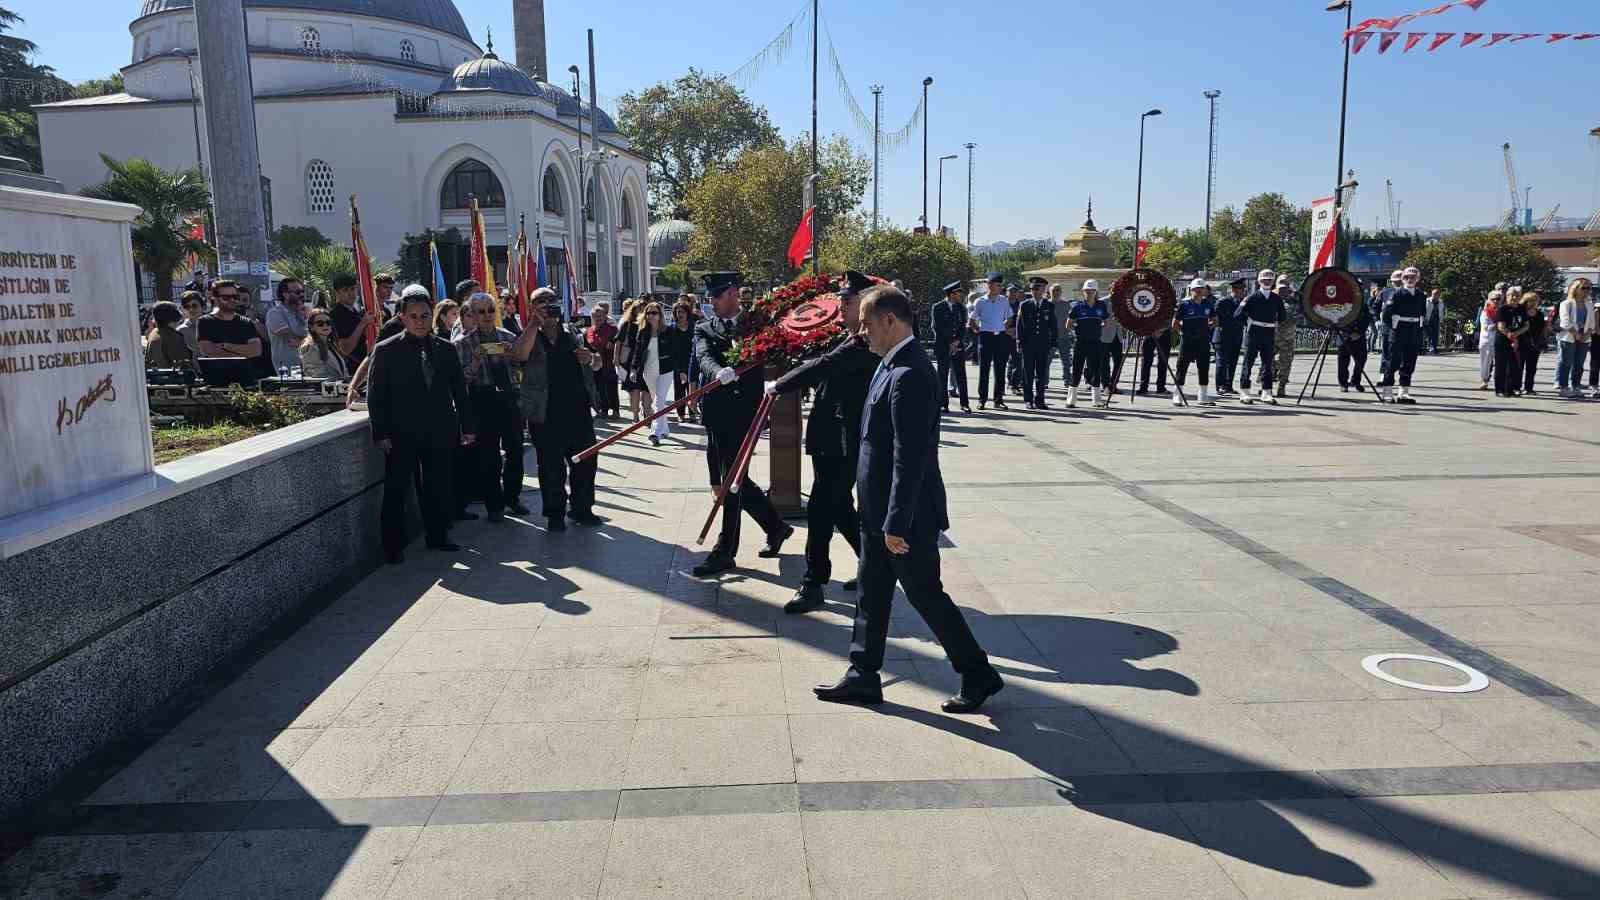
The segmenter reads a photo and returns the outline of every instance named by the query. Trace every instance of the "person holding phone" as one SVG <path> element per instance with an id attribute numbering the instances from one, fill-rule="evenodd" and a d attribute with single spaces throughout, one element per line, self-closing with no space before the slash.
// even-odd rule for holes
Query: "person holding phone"
<path id="1" fill-rule="evenodd" d="M 517 382 L 520 378 L 520 368 L 513 366 L 509 351 L 516 338 L 510 331 L 495 325 L 495 301 L 490 294 L 479 292 L 469 297 L 468 308 L 472 311 L 476 326 L 470 331 L 465 330 L 452 341 L 461 363 L 468 390 L 468 401 L 477 425 L 475 465 L 472 470 L 490 522 L 502 522 L 507 509 L 518 515 L 526 515 L 530 510 L 520 500 L 524 472 L 522 446 L 523 421 L 517 406 Z"/>

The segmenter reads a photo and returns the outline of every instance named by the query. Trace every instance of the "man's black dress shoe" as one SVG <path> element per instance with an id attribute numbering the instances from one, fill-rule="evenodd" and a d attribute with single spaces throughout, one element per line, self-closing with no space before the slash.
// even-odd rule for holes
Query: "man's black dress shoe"
<path id="1" fill-rule="evenodd" d="M 940 706 L 944 712 L 961 714 L 976 712 L 987 699 L 1000 691 L 1005 684 L 998 673 L 991 669 L 986 675 L 976 676 L 970 681 L 964 677 L 962 687 L 959 693 L 948 699 Z"/>
<path id="2" fill-rule="evenodd" d="M 790 601 L 782 609 L 787 614 L 800 614 L 821 609 L 825 604 L 825 596 L 819 588 L 813 587 L 802 587 Z"/>
<path id="3" fill-rule="evenodd" d="M 858 590 L 858 579 L 853 578 L 843 582 L 843 590 L 854 592 Z"/>
<path id="4" fill-rule="evenodd" d="M 447 540 L 446 541 L 436 542 L 429 541 L 426 545 L 428 549 L 446 552 L 456 552 L 462 549 L 459 545 Z"/>
<path id="5" fill-rule="evenodd" d="M 735 560 L 731 557 L 714 552 L 699 564 L 693 567 L 692 574 L 698 577 L 707 577 L 735 568 Z"/>
<path id="6" fill-rule="evenodd" d="M 591 512 L 579 514 L 570 514 L 568 517 L 575 523 L 588 527 L 596 527 L 602 524 L 605 520 Z"/>
<path id="7" fill-rule="evenodd" d="M 567 529 L 564 517 L 551 517 L 547 519 L 547 532 L 565 532 Z"/>
<path id="8" fill-rule="evenodd" d="M 471 521 L 476 520 L 480 517 L 476 514 L 462 509 L 455 514 L 455 521 Z"/>
<path id="9" fill-rule="evenodd" d="M 819 700 L 838 703 L 878 704 L 883 701 L 881 679 L 876 675 L 867 676 L 852 669 L 834 685 L 813 687 L 814 693 Z"/>
<path id="10" fill-rule="evenodd" d="M 757 554 L 762 558 L 775 558 L 780 556 L 782 544 L 795 533 L 795 528 L 786 524 L 781 524 L 781 530 L 775 534 L 769 534 L 766 546 Z"/>
<path id="11" fill-rule="evenodd" d="M 531 511 L 526 505 L 520 502 L 513 502 L 506 508 L 510 513 L 518 515 L 528 515 Z"/>

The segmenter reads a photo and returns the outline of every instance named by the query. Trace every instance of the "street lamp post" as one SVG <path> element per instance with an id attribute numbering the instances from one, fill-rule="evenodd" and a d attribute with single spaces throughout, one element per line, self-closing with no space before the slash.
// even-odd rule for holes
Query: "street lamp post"
<path id="1" fill-rule="evenodd" d="M 923 80 L 923 114 L 924 124 L 923 147 L 922 186 L 922 209 L 921 224 L 925 232 L 928 219 L 927 187 L 928 177 L 928 111 L 927 107 L 928 89 L 934 81 L 930 75 Z"/>
<path id="2" fill-rule="evenodd" d="M 1346 13 L 1346 35 L 1344 39 L 1343 74 L 1341 93 L 1341 105 L 1336 176 L 1335 210 L 1340 212 L 1340 221 L 1336 231 L 1333 264 L 1337 265 L 1340 258 L 1339 245 L 1343 230 L 1343 196 L 1346 179 L 1344 166 L 1350 59 L 1350 40 L 1348 33 L 1353 23 L 1353 0 L 1331 0 L 1326 7 L 1327 11 L 1334 12 L 1343 9 Z"/>
<path id="3" fill-rule="evenodd" d="M 938 233 L 942 236 L 944 233 L 942 221 L 942 200 L 943 166 L 946 161 L 959 158 L 957 154 L 942 155 L 938 160 L 938 188 L 937 213 Z"/>
<path id="4" fill-rule="evenodd" d="M 1162 110 L 1156 108 L 1141 114 L 1140 121 L 1140 135 L 1137 178 L 1136 185 L 1136 220 L 1134 228 L 1135 253 L 1137 259 L 1137 249 L 1141 234 L 1142 190 L 1142 171 L 1144 151 L 1145 122 L 1147 118 L 1162 115 Z"/>
<path id="5" fill-rule="evenodd" d="M 578 105 L 577 132 L 578 190 L 577 202 L 579 209 L 577 227 L 579 250 L 579 255 L 573 267 L 577 275 L 577 288 L 579 295 L 587 290 L 587 224 L 589 212 L 587 186 L 585 180 L 585 164 L 583 150 L 583 131 L 580 71 L 577 65 L 571 65 L 568 70 L 573 79 L 573 98 Z M 576 306 L 579 298 L 572 298 L 571 302 Z"/>
<path id="6" fill-rule="evenodd" d="M 974 142 L 969 142 L 964 145 L 968 152 L 967 218 L 965 240 L 966 238 L 966 248 L 970 255 L 972 245 L 972 194 L 973 172 L 973 151 L 976 146 Z"/>

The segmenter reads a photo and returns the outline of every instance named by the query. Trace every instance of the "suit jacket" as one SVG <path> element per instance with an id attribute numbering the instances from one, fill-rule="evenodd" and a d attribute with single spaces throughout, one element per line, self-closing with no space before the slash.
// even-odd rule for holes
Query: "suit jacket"
<path id="1" fill-rule="evenodd" d="M 405 333 L 380 341 L 373 352 L 369 375 L 368 410 L 374 442 L 389 439 L 396 442 L 439 447 L 456 446 L 463 432 L 472 433 L 474 429 L 462 371 L 456 350 L 450 343 L 431 334 L 422 339 L 422 350 Z M 425 374 L 422 360 L 425 352 L 431 365 L 431 378 Z"/>
<path id="2" fill-rule="evenodd" d="M 862 418 L 862 438 L 857 469 L 857 496 L 864 531 L 891 534 L 913 541 L 932 541 L 949 526 L 945 489 L 938 460 L 939 418 L 943 388 L 924 350 L 912 340 L 883 362 L 888 374 L 879 378 L 875 370 Z"/>
<path id="3" fill-rule="evenodd" d="M 942 300 L 933 306 L 932 315 L 932 323 L 934 334 L 934 347 L 936 356 L 942 358 L 950 353 L 950 342 L 964 338 L 968 313 L 964 306 L 959 309 L 947 300 Z"/>
<path id="4" fill-rule="evenodd" d="M 1053 302 L 1048 299 L 1036 300 L 1030 296 L 1022 301 L 1017 310 L 1017 327 L 1019 343 L 1024 347 L 1034 350 L 1048 349 L 1056 344 L 1056 322 Z"/>
<path id="5" fill-rule="evenodd" d="M 868 385 L 880 361 L 861 336 L 851 336 L 822 356 L 807 362 L 787 373 L 776 381 L 774 386 L 779 395 L 812 387 L 816 390 L 805 436 L 805 451 L 810 456 L 853 458 L 860 450 L 860 426 Z"/>
<path id="6" fill-rule="evenodd" d="M 730 440 L 735 450 L 751 424 L 764 390 L 764 374 L 761 367 L 756 367 L 733 383 L 710 391 L 700 402 L 706 425 L 716 440 L 726 443 Z M 720 318 L 708 317 L 694 328 L 700 340 L 696 368 L 708 382 L 715 379 L 717 372 L 729 363 L 734 340 L 738 337 L 737 328 L 726 328 Z"/>

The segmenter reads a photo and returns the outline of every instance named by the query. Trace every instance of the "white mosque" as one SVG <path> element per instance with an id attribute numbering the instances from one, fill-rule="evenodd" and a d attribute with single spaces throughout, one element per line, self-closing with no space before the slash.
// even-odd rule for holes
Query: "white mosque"
<path id="1" fill-rule="evenodd" d="M 452 0 L 244 0 L 261 163 L 271 226 L 313 226 L 338 243 L 349 243 L 348 195 L 358 194 L 366 243 L 381 263 L 396 259 L 405 235 L 454 227 L 468 235 L 468 197 L 475 196 L 484 212 L 491 255 L 503 277 L 505 253 L 524 215 L 531 241 L 539 224 L 551 273 L 564 271 L 567 247 L 576 258 L 586 242 L 587 288 L 632 295 L 648 285 L 647 163 L 633 152 L 609 116 L 547 81 L 542 0 L 515 0 L 517 66 L 475 43 Z M 143 157 L 169 169 L 205 164 L 204 112 L 197 114 L 199 67 L 193 0 L 146 0 L 131 25 L 132 59 L 122 70 L 126 93 L 37 106 L 45 173 L 73 192 L 106 177 L 101 152 L 116 158 Z M 467 270 L 464 246 L 446 264 L 449 276 Z M 577 196 L 581 168 L 590 200 L 588 222 Z"/>

